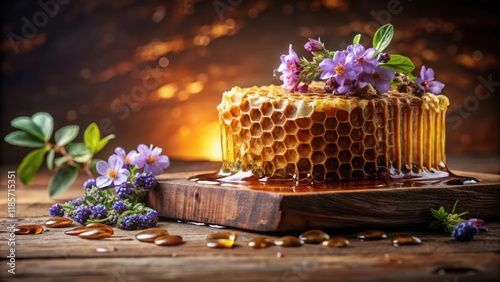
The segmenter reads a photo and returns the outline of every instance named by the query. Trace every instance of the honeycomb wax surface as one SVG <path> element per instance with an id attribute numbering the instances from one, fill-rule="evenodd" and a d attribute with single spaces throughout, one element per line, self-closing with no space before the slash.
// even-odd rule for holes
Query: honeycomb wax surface
<path id="1" fill-rule="evenodd" d="M 324 92 L 319 84 L 313 83 L 309 88 L 309 93 L 289 93 L 276 85 L 246 88 L 235 87 L 223 94 L 222 102 L 218 107 L 221 130 L 222 152 L 222 167 L 219 173 L 227 175 L 239 172 L 251 172 L 254 176 L 262 178 L 325 181 L 360 179 L 375 179 L 380 177 L 382 173 L 389 171 L 394 175 L 408 175 L 445 170 L 445 116 L 449 101 L 445 96 L 426 93 L 420 98 L 410 94 L 396 92 L 391 90 L 386 94 L 371 97 L 337 96 Z"/>

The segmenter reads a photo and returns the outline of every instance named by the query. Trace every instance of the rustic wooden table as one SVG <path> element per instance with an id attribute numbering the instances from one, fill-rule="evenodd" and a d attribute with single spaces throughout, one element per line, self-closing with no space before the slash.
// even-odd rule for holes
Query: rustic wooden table
<path id="1" fill-rule="evenodd" d="M 213 281 L 498 281 L 500 277 L 500 220 L 491 220 L 486 223 L 490 231 L 479 235 L 471 242 L 457 242 L 439 231 L 429 231 L 421 227 L 384 230 L 391 237 L 398 235 L 414 235 L 422 238 L 422 245 L 393 247 L 388 239 L 377 241 L 358 241 L 355 234 L 364 229 L 336 229 L 324 230 L 331 234 L 345 236 L 351 243 L 348 248 L 328 249 L 315 244 L 294 248 L 271 247 L 264 249 L 251 249 L 246 244 L 251 238 L 264 235 L 271 237 L 286 235 L 298 235 L 300 232 L 272 233 L 261 233 L 235 230 L 240 235 L 233 249 L 210 249 L 205 246 L 205 238 L 208 234 L 218 232 L 219 228 L 178 222 L 174 219 L 162 219 L 158 226 L 168 229 L 171 234 L 183 235 L 185 243 L 179 246 L 161 247 L 137 241 L 133 238 L 137 231 L 125 231 L 116 229 L 113 238 L 90 241 L 66 235 L 62 232 L 70 228 L 54 229 L 49 227 L 40 235 L 15 235 L 15 246 L 8 246 L 9 239 L 7 215 L 7 195 L 0 197 L 1 220 L 0 281 Z M 42 224 L 48 217 L 48 208 L 55 202 L 62 202 L 82 195 L 81 184 L 85 179 L 78 179 L 77 184 L 55 201 L 48 198 L 46 188 L 48 173 L 37 177 L 29 187 L 16 186 L 15 224 Z M 499 158 L 490 156 L 481 160 L 477 158 L 450 158 L 449 163 L 452 168 L 499 174 Z M 185 171 L 216 170 L 219 164 L 206 162 L 174 162 L 170 171 Z M 11 248 L 15 251 L 15 274 L 8 273 Z M 14 167 L 3 167 L 2 172 L 2 187 L 6 187 L 6 171 Z M 109 251 L 100 252 L 103 247 Z"/>

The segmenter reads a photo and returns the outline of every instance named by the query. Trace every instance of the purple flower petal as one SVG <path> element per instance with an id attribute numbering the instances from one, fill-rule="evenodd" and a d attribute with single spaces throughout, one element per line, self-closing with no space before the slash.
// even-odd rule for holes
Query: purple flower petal
<path id="1" fill-rule="evenodd" d="M 127 181 L 127 175 L 122 174 L 118 174 L 113 181 L 113 183 L 116 187 L 117 186 Z"/>
<path id="2" fill-rule="evenodd" d="M 105 176 L 98 176 L 96 179 L 96 186 L 99 188 L 101 188 L 108 187 L 112 182 L 113 181 L 109 178 Z"/>
<path id="3" fill-rule="evenodd" d="M 99 174 L 103 175 L 107 174 L 109 168 L 110 168 L 109 164 L 105 161 L 101 160 L 96 165 L 96 169 Z"/>
<path id="4" fill-rule="evenodd" d="M 440 94 L 445 85 L 442 83 L 438 81 L 432 81 L 428 83 L 428 91 L 435 94 Z"/>

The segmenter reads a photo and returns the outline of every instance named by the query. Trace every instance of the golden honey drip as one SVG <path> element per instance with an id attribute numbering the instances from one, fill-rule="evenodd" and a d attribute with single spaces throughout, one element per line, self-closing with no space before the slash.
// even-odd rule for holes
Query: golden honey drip
<path id="1" fill-rule="evenodd" d="M 446 170 L 445 161 L 445 116 L 449 101 L 445 96 L 426 93 L 420 98 L 413 95 L 392 91 L 380 96 L 363 98 L 348 96 L 335 96 L 324 92 L 319 83 L 313 83 L 310 88 L 310 93 L 288 93 L 279 86 L 252 87 L 243 89 L 236 87 L 223 94 L 222 103 L 218 106 L 221 129 L 223 163 L 219 175 L 224 176 L 242 172 L 251 172 L 253 176 L 277 179 L 309 180 L 319 182 L 359 179 L 380 179 L 381 173 L 388 172 L 393 176 L 438 172 Z"/>

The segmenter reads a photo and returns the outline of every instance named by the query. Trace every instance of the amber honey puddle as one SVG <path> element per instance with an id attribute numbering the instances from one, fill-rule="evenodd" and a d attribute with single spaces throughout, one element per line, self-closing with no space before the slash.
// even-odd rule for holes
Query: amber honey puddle
<path id="1" fill-rule="evenodd" d="M 218 172 L 196 175 L 187 179 L 196 183 L 214 185 L 240 187 L 256 190 L 272 191 L 277 192 L 309 192 L 342 191 L 365 190 L 397 188 L 410 188 L 432 186 L 455 186 L 475 184 L 480 182 L 477 178 L 458 176 L 448 171 L 430 172 L 424 172 L 417 174 L 408 175 L 401 177 L 381 177 L 378 179 L 367 179 L 343 181 L 335 181 L 317 182 L 304 180 L 286 179 L 275 179 L 255 176 L 251 171 L 228 174 L 223 174 Z"/>

